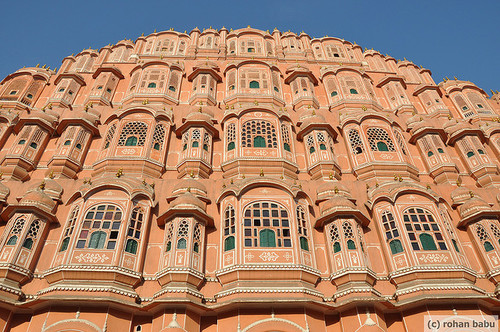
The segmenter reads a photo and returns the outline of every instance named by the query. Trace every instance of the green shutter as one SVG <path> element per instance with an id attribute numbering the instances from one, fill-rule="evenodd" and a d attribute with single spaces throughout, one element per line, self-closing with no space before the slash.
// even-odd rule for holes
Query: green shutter
<path id="1" fill-rule="evenodd" d="M 353 240 L 348 240 L 347 243 L 347 248 L 350 249 L 356 249 L 356 246 Z"/>
<path id="2" fill-rule="evenodd" d="M 302 250 L 310 251 L 309 250 L 309 248 L 307 239 L 304 237 L 300 237 L 300 246 Z"/>
<path id="3" fill-rule="evenodd" d="M 254 147 L 266 147 L 266 142 L 264 138 L 265 137 L 259 136 L 255 136 L 254 139 Z"/>
<path id="4" fill-rule="evenodd" d="M 224 251 L 228 251 L 234 249 L 235 247 L 235 240 L 234 236 L 229 236 L 231 237 L 227 237 L 224 242 Z"/>
<path id="5" fill-rule="evenodd" d="M 399 239 L 398 241 L 397 239 L 390 242 L 390 248 L 393 255 L 398 253 L 403 252 L 403 248 L 401 243 Z"/>
<path id="6" fill-rule="evenodd" d="M 377 147 L 378 151 L 388 151 L 388 147 L 386 143 L 381 141 L 377 142 Z"/>
<path id="7" fill-rule="evenodd" d="M 333 246 L 334 250 L 334 253 L 340 252 L 341 251 L 341 247 L 339 242 L 335 242 Z"/>
<path id="8" fill-rule="evenodd" d="M 437 247 L 432 236 L 428 234 L 424 233 L 422 235 L 421 233 L 419 237 L 423 250 L 437 250 Z"/>
<path id="9" fill-rule="evenodd" d="M 276 247 L 276 240 L 274 231 L 269 229 L 265 229 L 260 231 L 259 235 L 260 239 L 260 247 Z"/>
<path id="10" fill-rule="evenodd" d="M 128 137 L 125 143 L 125 146 L 136 146 L 137 144 L 137 137 L 133 136 L 129 136 L 131 137 Z"/>

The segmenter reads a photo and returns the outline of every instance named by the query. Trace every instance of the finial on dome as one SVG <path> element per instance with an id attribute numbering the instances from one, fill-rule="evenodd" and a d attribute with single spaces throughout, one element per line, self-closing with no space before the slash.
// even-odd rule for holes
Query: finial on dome
<path id="1" fill-rule="evenodd" d="M 469 194 L 472 199 L 474 196 L 474 192 L 473 191 L 469 191 Z"/>
<path id="2" fill-rule="evenodd" d="M 121 168 L 117 171 L 116 176 L 118 178 L 120 178 L 123 174 L 123 168 Z"/>
<path id="3" fill-rule="evenodd" d="M 36 66 L 36 68 L 39 68 L 40 64 L 38 63 Z"/>
<path id="4" fill-rule="evenodd" d="M 454 78 L 455 80 L 459 80 L 458 79 L 455 75 Z"/>
<path id="5" fill-rule="evenodd" d="M 191 178 L 194 178 L 195 177 L 194 172 L 195 171 L 191 170 L 190 175 Z"/>
<path id="6" fill-rule="evenodd" d="M 43 180 L 39 186 L 40 189 L 43 190 L 44 190 L 46 185 L 45 180 Z"/>
<path id="7" fill-rule="evenodd" d="M 158 32 L 156 31 L 158 30 L 154 29 L 154 33 Z"/>
<path id="8" fill-rule="evenodd" d="M 333 180 L 333 175 L 330 171 L 329 175 L 329 179 L 332 180 Z"/>
<path id="9" fill-rule="evenodd" d="M 50 179 L 54 179 L 55 175 L 54 177 L 54 172 L 52 169 L 51 171 L 48 175 L 48 176 Z"/>
<path id="10" fill-rule="evenodd" d="M 338 194 L 339 192 L 339 190 L 337 186 L 335 186 L 334 189 L 335 194 Z"/>
<path id="11" fill-rule="evenodd" d="M 263 177 L 264 175 L 263 169 L 261 167 L 260 172 L 260 176 Z"/>

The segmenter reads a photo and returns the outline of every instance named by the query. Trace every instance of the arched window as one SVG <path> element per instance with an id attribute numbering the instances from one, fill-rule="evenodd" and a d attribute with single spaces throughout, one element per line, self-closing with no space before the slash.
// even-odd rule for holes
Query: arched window
<path id="1" fill-rule="evenodd" d="M 75 247 L 80 249 L 85 248 L 99 249 L 103 248 L 108 249 L 115 249 L 118 238 L 122 216 L 122 212 L 120 208 L 111 204 L 101 204 L 93 207 L 88 210 L 85 215 L 80 233 Z"/>
<path id="2" fill-rule="evenodd" d="M 187 249 L 187 241 L 189 233 L 189 223 L 188 221 L 184 219 L 179 224 L 177 232 L 177 249 Z"/>
<path id="3" fill-rule="evenodd" d="M 102 231 L 97 231 L 93 233 L 92 232 L 89 243 L 88 248 L 95 249 L 103 249 L 105 244 L 106 238 L 106 233 Z"/>
<path id="4" fill-rule="evenodd" d="M 225 236 L 224 245 L 224 251 L 226 251 L 231 250 L 235 248 L 235 240 L 234 236 L 235 232 L 235 212 L 234 208 L 230 205 L 228 205 L 224 213 L 224 238 Z"/>
<path id="5" fill-rule="evenodd" d="M 297 227 L 298 233 L 300 237 L 300 247 L 302 250 L 309 251 L 308 236 L 308 228 L 307 224 L 306 213 L 303 207 L 299 205 L 296 210 L 297 223 Z"/>
<path id="6" fill-rule="evenodd" d="M 203 150 L 208 151 L 209 149 L 211 139 L 210 141 L 210 135 L 208 133 L 204 133 L 203 144 Z"/>
<path id="7" fill-rule="evenodd" d="M 132 211 L 130 218 L 127 234 L 127 239 L 125 251 L 136 255 L 139 240 L 141 235 L 141 230 L 144 219 L 145 213 L 143 208 L 139 207 L 135 207 Z"/>
<path id="8" fill-rule="evenodd" d="M 431 213 L 421 208 L 410 208 L 404 211 L 403 216 L 405 227 L 408 232 L 408 236 L 414 250 L 439 250 L 448 250 L 442 233 L 438 224 Z M 435 245 L 437 241 L 438 246 Z"/>
<path id="9" fill-rule="evenodd" d="M 287 210 L 282 206 L 272 202 L 259 202 L 249 205 L 244 212 L 244 239 L 245 247 L 262 247 L 263 245 L 267 247 L 271 246 L 278 247 L 292 247 L 290 228 L 290 223 Z"/>
<path id="10" fill-rule="evenodd" d="M 291 151 L 290 144 L 290 138 L 289 129 L 287 125 L 283 124 L 281 126 L 282 139 L 284 148 L 284 150 L 289 152 Z"/>
<path id="11" fill-rule="evenodd" d="M 164 142 L 166 130 L 165 131 L 165 126 L 162 124 L 157 124 L 155 127 L 152 140 L 151 147 L 156 150 L 161 150 L 162 147 Z"/>
<path id="12" fill-rule="evenodd" d="M 147 130 L 148 128 L 146 124 L 142 122 L 137 121 L 133 121 L 126 124 L 122 130 L 119 139 L 118 146 L 144 146 L 147 134 Z"/>
<path id="13" fill-rule="evenodd" d="M 352 129 L 348 131 L 349 143 L 350 143 L 352 150 L 353 154 L 358 154 L 363 153 L 364 147 L 363 149 L 363 144 L 358 131 L 356 129 Z"/>
<path id="14" fill-rule="evenodd" d="M 150 88 L 156 88 L 157 87 L 156 83 L 152 82 L 150 83 L 149 83 L 147 87 Z"/>
<path id="15" fill-rule="evenodd" d="M 33 244 L 36 240 L 38 234 L 40 230 L 41 222 L 38 218 L 31 223 L 31 224 L 25 239 L 23 246 L 24 247 L 28 249 L 32 249 Z"/>
<path id="16" fill-rule="evenodd" d="M 500 244 L 500 229 L 496 226 L 498 225 L 492 223 L 490 224 L 490 228 L 494 236 L 499 244 Z"/>
<path id="17" fill-rule="evenodd" d="M 250 89 L 251 88 L 255 88 L 256 89 L 260 88 L 260 86 L 259 82 L 255 81 L 251 81 L 249 84 Z"/>
<path id="18" fill-rule="evenodd" d="M 195 224 L 193 232 L 193 252 L 198 253 L 199 253 L 200 248 L 201 244 L 201 229 L 199 225 L 200 224 Z"/>
<path id="19" fill-rule="evenodd" d="M 173 222 L 170 222 L 166 231 L 166 247 L 165 251 L 168 252 L 172 249 L 173 231 Z"/>
<path id="20" fill-rule="evenodd" d="M 368 128 L 367 133 L 369 144 L 372 151 L 386 151 L 395 152 L 395 148 L 393 143 L 386 130 L 381 128 Z"/>
<path id="21" fill-rule="evenodd" d="M 342 224 L 343 233 L 344 235 L 344 239 L 346 240 L 347 248 L 350 249 L 356 249 L 356 247 L 355 243 L 353 239 L 355 238 L 352 226 L 350 222 L 344 221 Z"/>
<path id="22" fill-rule="evenodd" d="M 358 94 L 358 91 L 356 89 L 352 88 L 349 90 L 351 94 Z"/>
<path id="23" fill-rule="evenodd" d="M 392 214 L 388 211 L 384 211 L 382 214 L 382 222 L 387 241 L 389 241 L 390 248 L 393 255 L 403 251 L 403 249 L 400 239 L 399 241 L 400 234 L 398 229 L 396 225 L 396 222 Z"/>
<path id="24" fill-rule="evenodd" d="M 24 225 L 26 221 L 24 216 L 20 216 L 22 217 L 19 217 L 15 220 L 10 232 L 8 241 L 7 241 L 6 245 L 15 245 L 23 229 Z"/>
<path id="25" fill-rule="evenodd" d="M 111 143 L 112 140 L 115 132 L 116 130 L 116 124 L 112 124 L 110 128 L 109 128 L 105 138 L 104 145 L 103 149 L 107 149 Z"/>
<path id="26" fill-rule="evenodd" d="M 73 234 L 73 232 L 76 222 L 79 210 L 79 206 L 76 206 L 72 211 L 70 215 L 65 229 L 63 235 L 63 240 L 59 251 L 61 252 L 66 250 L 68 247 L 71 235 Z"/>
<path id="27" fill-rule="evenodd" d="M 338 229 L 338 228 L 335 224 L 331 224 L 329 232 L 330 240 L 332 244 L 333 248 L 333 252 L 336 253 L 341 251 L 340 239 L 340 235 Z"/>
<path id="28" fill-rule="evenodd" d="M 486 252 L 488 252 L 494 250 L 494 247 L 490 241 L 491 241 L 490 237 L 483 226 L 479 224 L 476 224 L 476 232 L 477 236 L 481 242 Z"/>
<path id="29" fill-rule="evenodd" d="M 271 122 L 263 120 L 250 120 L 243 123 L 242 134 L 242 146 L 244 147 L 258 147 L 277 148 L 277 137 L 276 130 L 274 126 Z M 257 146 L 254 144 L 258 144 Z"/>
<path id="30" fill-rule="evenodd" d="M 235 125 L 234 123 L 230 123 L 227 129 L 227 150 L 229 151 L 234 149 L 235 147 L 236 132 Z"/>
<path id="31" fill-rule="evenodd" d="M 191 140 L 191 146 L 197 148 L 195 147 L 199 147 L 201 136 L 201 132 L 199 129 L 195 129 L 192 131 Z"/>

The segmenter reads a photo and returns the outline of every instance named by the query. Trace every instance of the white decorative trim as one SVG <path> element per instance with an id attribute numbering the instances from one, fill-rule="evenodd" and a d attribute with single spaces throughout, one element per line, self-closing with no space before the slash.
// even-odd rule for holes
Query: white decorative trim
<path id="1" fill-rule="evenodd" d="M 292 264 L 261 264 L 257 265 L 251 264 L 246 264 L 242 265 L 235 265 L 216 271 L 216 276 L 217 276 L 231 272 L 241 270 L 297 270 L 306 271 L 310 273 L 319 277 L 321 276 L 320 271 L 304 265 Z"/>
<path id="2" fill-rule="evenodd" d="M 231 295 L 242 293 L 301 293 L 318 297 L 323 298 L 323 294 L 321 292 L 313 290 L 303 288 L 299 289 L 295 288 L 286 288 L 281 289 L 275 288 L 266 288 L 262 287 L 260 288 L 241 288 L 224 291 L 217 294 L 215 296 L 216 299 Z"/>
<path id="3" fill-rule="evenodd" d="M 192 295 L 201 299 L 203 298 L 203 295 L 201 293 L 185 288 L 178 288 L 170 287 L 166 286 L 169 288 L 163 289 L 153 295 L 152 299 L 158 298 L 159 297 L 164 294 L 169 293 L 185 293 L 191 295 Z"/>
<path id="4" fill-rule="evenodd" d="M 37 296 L 43 295 L 51 292 L 58 291 L 73 291 L 96 292 L 109 292 L 133 298 L 138 298 L 138 294 L 134 292 L 130 292 L 121 290 L 117 288 L 109 286 L 96 286 L 92 287 L 74 286 L 51 286 L 36 293 Z"/>
<path id="5" fill-rule="evenodd" d="M 295 327 L 301 331 L 304 332 L 308 332 L 309 330 L 310 329 L 305 329 L 303 328 L 299 325 L 289 320 L 281 318 L 271 317 L 273 318 L 268 318 L 257 321 L 253 323 L 252 323 L 242 330 L 240 331 L 242 332 L 246 332 L 250 329 L 260 324 L 268 322 L 280 322 L 289 324 Z"/>

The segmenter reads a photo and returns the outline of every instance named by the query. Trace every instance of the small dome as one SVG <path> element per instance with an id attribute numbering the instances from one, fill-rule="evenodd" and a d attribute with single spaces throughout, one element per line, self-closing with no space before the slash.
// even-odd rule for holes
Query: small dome
<path id="1" fill-rule="evenodd" d="M 63 191 L 63 188 L 56 180 L 48 178 L 41 181 L 37 183 L 36 184 L 30 191 L 32 190 L 36 190 L 39 188 L 43 187 L 43 189 L 44 193 L 48 195 L 51 199 L 58 200 L 59 200 Z"/>
<path id="2" fill-rule="evenodd" d="M 338 182 L 330 181 L 325 181 L 320 185 L 319 185 L 316 191 L 317 195 L 317 199 L 325 199 L 336 196 L 337 195 L 341 195 L 345 197 L 350 198 L 351 196 L 349 191 L 345 186 Z"/>
<path id="3" fill-rule="evenodd" d="M 20 202 L 22 205 L 37 206 L 41 205 L 42 208 L 48 212 L 51 212 L 54 207 L 56 203 L 53 201 L 51 197 L 50 197 L 40 189 L 36 189 L 31 191 L 24 195 Z"/>
<path id="4" fill-rule="evenodd" d="M 174 195 L 179 195 L 188 191 L 189 190 L 194 195 L 206 197 L 207 195 L 207 190 L 203 183 L 198 180 L 192 178 L 188 178 L 181 181 L 177 184 L 174 187 L 172 193 Z"/>
<path id="5" fill-rule="evenodd" d="M 459 207 L 459 211 L 461 218 L 466 218 L 478 212 L 488 210 L 492 210 L 489 204 L 482 199 L 478 197 L 472 197 L 462 205 Z"/>
<path id="6" fill-rule="evenodd" d="M 306 128 L 308 125 L 313 124 L 327 124 L 327 122 L 325 118 L 321 115 L 316 113 L 317 112 L 313 109 L 309 109 L 307 110 L 301 114 L 300 118 L 301 124 L 300 123 L 300 128 Z"/>
<path id="7" fill-rule="evenodd" d="M 195 111 L 197 112 L 192 112 L 187 115 L 185 119 L 187 120 L 185 121 L 204 121 L 210 124 L 213 124 L 213 120 L 212 116 L 204 112 Z"/>
<path id="8" fill-rule="evenodd" d="M 468 188 L 463 186 L 460 186 L 453 190 L 451 194 L 451 198 L 453 202 L 454 205 L 458 205 L 462 204 L 468 200 L 476 194 Z"/>
<path id="9" fill-rule="evenodd" d="M 321 215 L 324 215 L 332 211 L 341 210 L 339 211 L 346 210 L 357 210 L 355 204 L 343 196 L 338 195 L 334 197 L 329 199 L 321 205 L 320 210 Z"/>
<path id="10" fill-rule="evenodd" d="M 190 192 L 189 191 L 184 193 L 178 197 L 171 203 L 171 207 L 174 208 L 197 208 L 202 210 L 205 211 L 205 203 L 204 203 Z"/>

